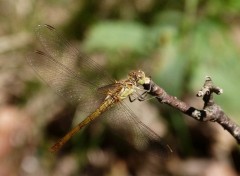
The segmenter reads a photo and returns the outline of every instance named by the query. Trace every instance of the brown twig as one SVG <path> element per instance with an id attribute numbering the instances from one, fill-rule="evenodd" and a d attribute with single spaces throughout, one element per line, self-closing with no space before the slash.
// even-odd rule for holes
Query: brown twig
<path id="1" fill-rule="evenodd" d="M 204 84 L 200 91 L 195 95 L 202 98 L 204 102 L 204 106 L 202 110 L 189 106 L 189 105 L 173 96 L 169 95 L 166 91 L 156 84 L 151 80 L 150 83 L 146 84 L 143 85 L 145 90 L 147 90 L 149 94 L 156 97 L 158 101 L 162 103 L 167 104 L 175 108 L 199 121 L 206 122 L 206 121 L 217 122 L 235 138 L 240 145 L 240 127 L 229 118 L 224 112 L 219 105 L 217 105 L 214 101 L 213 97 L 213 93 L 220 95 L 224 91 L 220 88 L 215 86 L 209 76 L 207 76 Z"/>

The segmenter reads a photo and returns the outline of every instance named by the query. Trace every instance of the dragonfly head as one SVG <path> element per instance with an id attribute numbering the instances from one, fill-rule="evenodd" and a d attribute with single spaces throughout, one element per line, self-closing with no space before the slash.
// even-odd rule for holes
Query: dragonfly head
<path id="1" fill-rule="evenodd" d="M 136 70 L 138 71 L 133 71 L 129 73 L 128 78 L 130 80 L 134 82 L 136 82 L 136 83 L 141 85 L 146 84 L 150 82 L 150 78 L 146 76 L 144 72 L 140 70 Z"/>

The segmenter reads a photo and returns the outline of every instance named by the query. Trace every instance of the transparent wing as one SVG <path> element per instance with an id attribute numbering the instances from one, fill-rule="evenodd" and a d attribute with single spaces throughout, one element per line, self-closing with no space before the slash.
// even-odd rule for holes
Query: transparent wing
<path id="1" fill-rule="evenodd" d="M 104 116 L 108 117 L 107 118 L 107 121 L 110 126 L 113 130 L 114 131 L 123 138 L 130 144 L 137 149 L 141 151 L 148 149 L 158 156 L 165 158 L 172 152 L 171 148 L 165 143 L 164 143 L 162 138 L 159 136 L 143 123 L 136 116 L 133 111 L 129 108 L 125 102 L 121 102 L 119 103 L 118 103 L 113 107 L 108 110 Z"/>
<path id="2" fill-rule="evenodd" d="M 52 27 L 48 25 L 39 25 L 36 29 L 36 34 L 38 39 L 43 47 L 44 51 L 37 51 L 28 56 L 27 59 L 28 62 L 37 73 L 49 86 L 65 99 L 75 105 L 81 104 L 83 110 L 88 109 L 90 111 L 97 107 L 102 101 L 105 95 L 102 93 L 97 91 L 97 87 L 102 87 L 113 82 L 111 79 L 99 65 L 89 58 L 82 55 L 76 48 L 72 46 Z"/>
<path id="3" fill-rule="evenodd" d="M 47 53 L 58 62 L 75 71 L 75 73 L 81 77 L 86 79 L 91 80 L 91 83 L 98 87 L 100 87 L 108 84 L 113 83 L 113 81 L 101 66 L 100 66 L 93 60 L 82 54 L 77 48 L 72 46 L 55 28 L 49 25 L 45 24 L 46 25 L 38 25 L 35 30 L 36 31 L 36 35 L 41 44 L 46 52 Z"/>
<path id="4" fill-rule="evenodd" d="M 83 101 L 84 97 L 88 96 L 90 98 L 95 95 L 91 93 L 94 92 L 94 87 L 91 83 L 87 82 L 86 82 L 74 72 L 67 67 L 58 62 L 49 55 L 45 53 L 40 51 L 36 51 L 36 52 L 29 56 L 27 59 L 28 62 L 40 77 L 52 88 L 56 91 L 56 93 L 62 96 L 68 100 L 70 102 L 76 105 L 82 101 Z M 88 91 L 83 91 L 87 88 L 85 87 L 88 87 Z"/>

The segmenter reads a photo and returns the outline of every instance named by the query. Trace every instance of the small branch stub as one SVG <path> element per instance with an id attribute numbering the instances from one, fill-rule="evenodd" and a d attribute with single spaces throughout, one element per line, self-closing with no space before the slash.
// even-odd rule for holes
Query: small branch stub
<path id="1" fill-rule="evenodd" d="M 211 77 L 210 76 L 206 76 L 205 82 L 201 90 L 197 93 L 197 97 L 203 97 L 204 105 L 204 107 L 208 106 L 212 104 L 214 104 L 213 95 L 211 94 L 216 93 L 218 95 L 219 95 L 223 93 L 223 89 L 220 88 L 215 86 L 212 81 Z"/>

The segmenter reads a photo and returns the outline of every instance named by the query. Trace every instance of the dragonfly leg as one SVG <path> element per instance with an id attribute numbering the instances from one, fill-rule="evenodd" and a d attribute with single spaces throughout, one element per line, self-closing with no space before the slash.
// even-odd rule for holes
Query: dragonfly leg
<path id="1" fill-rule="evenodd" d="M 142 101 L 146 100 L 146 97 L 148 92 L 146 91 L 144 92 L 141 94 L 140 94 L 137 92 L 136 91 L 137 96 L 131 95 L 127 96 L 129 97 L 129 101 L 132 102 L 136 101 L 134 100 Z"/>
<path id="2" fill-rule="evenodd" d="M 148 91 L 144 91 L 141 95 L 139 95 L 138 99 L 139 101 L 143 101 L 147 99 L 146 98 Z"/>
<path id="3" fill-rule="evenodd" d="M 137 97 L 132 96 L 134 95 L 129 95 L 128 97 L 130 102 L 132 103 L 133 102 L 137 99 L 139 98 Z"/>

